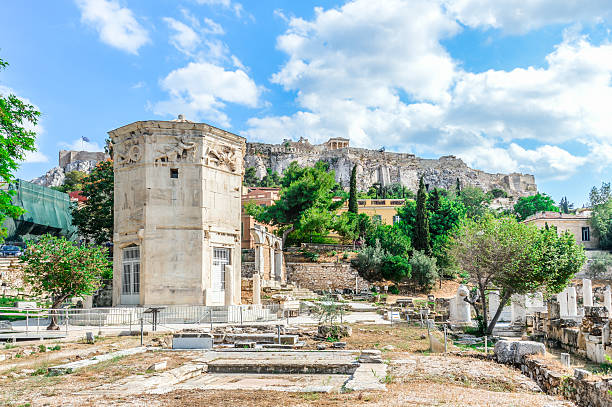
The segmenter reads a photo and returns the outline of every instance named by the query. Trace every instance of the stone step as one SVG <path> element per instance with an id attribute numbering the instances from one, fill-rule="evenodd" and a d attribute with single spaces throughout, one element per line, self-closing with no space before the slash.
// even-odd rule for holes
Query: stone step
<path id="1" fill-rule="evenodd" d="M 355 361 L 327 361 L 323 360 L 311 361 L 281 360 L 268 361 L 264 360 L 217 359 L 208 363 L 208 373 L 243 373 L 266 374 L 353 374 L 360 364 Z"/>

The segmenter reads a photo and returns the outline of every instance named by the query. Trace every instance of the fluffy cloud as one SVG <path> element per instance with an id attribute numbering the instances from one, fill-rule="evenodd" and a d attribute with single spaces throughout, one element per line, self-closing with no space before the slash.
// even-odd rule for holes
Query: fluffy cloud
<path id="1" fill-rule="evenodd" d="M 184 23 L 172 18 L 167 17 L 163 19 L 175 33 L 171 36 L 170 41 L 178 50 L 186 54 L 191 54 L 201 42 L 200 36 L 189 26 Z"/>
<path id="2" fill-rule="evenodd" d="M 171 99 L 155 104 L 154 109 L 156 114 L 165 115 L 169 114 L 176 115 L 182 113 L 186 114 L 188 118 L 195 119 L 202 118 L 215 121 L 223 126 L 230 127 L 229 117 L 221 110 L 225 107 L 225 102 L 243 105 L 249 107 L 256 107 L 259 103 L 260 91 L 254 81 L 241 69 L 227 70 L 220 66 L 205 62 L 191 62 L 185 67 L 177 69 L 169 73 L 161 82 L 162 88 L 169 93 Z"/>
<path id="3" fill-rule="evenodd" d="M 509 33 L 519 34 L 551 24 L 564 24 L 577 22 L 597 23 L 612 16 L 612 11 L 609 0 L 570 1 L 548 0 L 493 0 L 489 1 L 477 0 L 443 0 L 444 5 L 448 11 L 464 24 L 470 27 L 497 28 Z"/>
<path id="4" fill-rule="evenodd" d="M 138 22 L 129 8 L 121 7 L 118 0 L 75 0 L 81 11 L 81 21 L 94 28 L 99 34 L 101 41 L 109 45 L 124 51 L 134 54 L 138 54 L 138 50 L 144 45 L 150 42 L 149 34 Z"/>
<path id="5" fill-rule="evenodd" d="M 253 118 L 248 121 L 245 134 L 255 139 L 272 142 L 303 136 L 319 143 L 332 136 L 350 137 L 353 145 L 372 148 L 384 145 L 390 149 L 426 155 L 456 154 L 472 165 L 490 171 L 519 171 L 535 173 L 540 179 L 565 179 L 593 161 L 597 147 L 602 155 L 612 143 L 612 118 L 607 110 L 612 103 L 612 44 L 595 45 L 586 38 L 569 34 L 546 58 L 547 66 L 540 68 L 518 68 L 510 71 L 464 72 L 439 42 L 445 38 L 456 34 L 460 28 L 452 16 L 436 2 L 388 0 L 382 1 L 354 0 L 339 8 L 327 10 L 317 9 L 313 19 L 290 18 L 286 32 L 278 38 L 277 47 L 289 56 L 286 62 L 270 80 L 295 93 L 298 112 L 291 115 Z M 559 145 L 570 141 L 583 143 L 591 152 L 589 157 L 573 155 Z M 528 150 L 520 145 L 534 146 Z"/>

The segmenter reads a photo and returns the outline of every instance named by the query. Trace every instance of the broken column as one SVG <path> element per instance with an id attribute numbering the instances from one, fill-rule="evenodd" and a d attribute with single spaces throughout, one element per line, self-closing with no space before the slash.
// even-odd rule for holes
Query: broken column
<path id="1" fill-rule="evenodd" d="M 604 307 L 606 308 L 609 317 L 612 317 L 612 292 L 610 287 L 609 285 L 605 287 L 604 296 Z"/>
<path id="2" fill-rule="evenodd" d="M 573 317 L 578 316 L 577 305 L 577 303 L 576 288 L 572 286 L 567 288 L 567 296 L 568 316 Z"/>
<path id="3" fill-rule="evenodd" d="M 488 319 L 490 322 L 493 318 L 500 304 L 500 293 L 497 289 L 488 293 Z"/>
<path id="4" fill-rule="evenodd" d="M 526 295 L 520 295 L 516 294 L 511 297 L 512 315 L 512 323 L 525 324 L 526 320 L 525 296 Z"/>
<path id="5" fill-rule="evenodd" d="M 255 273 L 253 276 L 253 297 L 252 303 L 255 305 L 260 305 L 261 303 L 261 279 L 259 274 Z"/>
<path id="6" fill-rule="evenodd" d="M 564 290 L 564 291 L 558 294 L 557 295 L 557 301 L 559 304 L 560 317 L 566 317 L 568 314 L 568 296 L 567 289 Z"/>
<path id="7" fill-rule="evenodd" d="M 592 284 L 590 279 L 583 279 L 583 284 L 582 288 L 583 294 L 583 305 L 584 307 L 589 306 L 593 306 L 593 301 Z"/>

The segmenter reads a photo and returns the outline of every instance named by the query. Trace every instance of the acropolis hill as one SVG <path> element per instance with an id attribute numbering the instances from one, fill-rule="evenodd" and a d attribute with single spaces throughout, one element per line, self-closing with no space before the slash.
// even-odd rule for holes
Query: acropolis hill
<path id="1" fill-rule="evenodd" d="M 487 191 L 497 188 L 502 189 L 514 198 L 532 195 L 538 191 L 533 175 L 517 173 L 505 174 L 493 174 L 470 168 L 461 160 L 451 155 L 435 159 L 418 158 L 414 154 L 389 152 L 350 147 L 348 138 L 333 138 L 322 144 L 314 145 L 302 137 L 298 142 L 287 140 L 280 144 L 248 143 L 243 168 L 255 167 L 258 178 L 264 177 L 267 167 L 281 174 L 293 160 L 304 166 L 312 166 L 318 161 L 326 161 L 335 172 L 337 181 L 344 187 L 348 187 L 353 165 L 357 164 L 357 185 L 360 190 L 366 190 L 375 183 L 386 185 L 394 183 L 401 183 L 413 191 L 417 190 L 420 176 L 424 175 L 425 182 L 431 188 L 435 187 L 450 188 L 455 186 L 458 177 L 462 186 L 475 186 Z M 43 176 L 32 181 L 35 183 L 47 186 L 57 186 L 63 183 L 65 173 L 74 170 L 89 172 L 96 162 L 104 158 L 104 152 L 94 157 L 92 153 L 61 151 L 60 156 L 60 166 L 53 169 Z"/>
<path id="2" fill-rule="evenodd" d="M 357 163 L 357 187 L 361 190 L 366 190 L 375 183 L 386 185 L 394 183 L 401 183 L 415 192 L 418 188 L 419 177 L 423 174 L 425 183 L 431 188 L 435 187 L 450 188 L 455 186 L 458 177 L 462 186 L 475 186 L 487 191 L 497 188 L 504 190 L 511 196 L 515 197 L 534 195 L 537 191 L 534 175 L 517 173 L 505 174 L 493 174 L 470 168 L 461 160 L 451 155 L 435 159 L 423 159 L 407 153 L 398 153 L 350 147 L 348 138 L 333 138 L 322 144 L 314 145 L 302 137 L 298 142 L 287 140 L 280 144 L 248 143 L 245 158 L 245 168 L 255 167 L 257 176 L 261 178 L 266 174 L 266 168 L 282 173 L 293 160 L 304 166 L 312 166 L 318 161 L 327 162 L 336 174 L 336 179 L 343 187 L 348 187 L 353 166 Z"/>

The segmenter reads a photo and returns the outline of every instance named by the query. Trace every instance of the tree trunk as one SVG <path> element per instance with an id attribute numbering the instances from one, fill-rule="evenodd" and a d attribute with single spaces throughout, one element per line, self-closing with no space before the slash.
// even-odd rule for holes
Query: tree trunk
<path id="1" fill-rule="evenodd" d="M 480 285 L 479 284 L 479 288 L 482 304 L 482 310 L 483 332 L 481 333 L 486 334 L 488 331 L 488 323 L 487 318 L 488 320 L 487 309 L 487 303 L 485 294 L 485 290 L 484 286 Z"/>
<path id="2" fill-rule="evenodd" d="M 500 303 L 496 312 L 487 328 L 486 333 L 486 334 L 490 336 L 491 335 L 505 305 L 505 304 L 511 296 L 510 294 L 507 294 L 502 297 L 500 297 Z"/>
<path id="3" fill-rule="evenodd" d="M 58 322 L 58 315 L 56 310 L 58 309 L 61 304 L 67 297 L 64 296 L 57 299 L 53 302 L 52 307 L 53 311 L 50 314 L 50 323 L 47 328 L 47 330 L 58 330 L 61 328 L 60 327 L 57 322 Z"/>
<path id="4" fill-rule="evenodd" d="M 295 230 L 295 227 L 292 225 L 291 227 L 283 232 L 282 238 L 283 250 L 285 247 L 286 240 L 289 234 Z"/>

